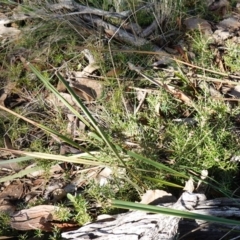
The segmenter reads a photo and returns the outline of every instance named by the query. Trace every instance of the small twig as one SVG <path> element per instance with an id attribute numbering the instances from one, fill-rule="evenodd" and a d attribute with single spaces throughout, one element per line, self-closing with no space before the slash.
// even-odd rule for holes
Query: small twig
<path id="1" fill-rule="evenodd" d="M 152 83 L 160 87 L 162 87 L 164 84 L 161 83 L 156 81 L 153 79 L 147 76 L 141 72 L 140 68 L 138 68 L 132 64 L 133 63 L 128 62 L 129 69 L 134 71 L 138 73 L 140 75 Z"/>
<path id="2" fill-rule="evenodd" d="M 223 83 L 227 84 L 225 83 L 232 85 L 239 85 L 240 83 L 238 82 L 236 82 L 228 80 L 222 80 L 211 77 L 208 77 L 203 75 L 197 74 L 196 76 L 200 78 L 204 78 L 206 80 L 204 81 L 212 82 Z"/>
<path id="3" fill-rule="evenodd" d="M 189 232 L 188 232 L 179 238 L 178 240 L 185 239 L 186 236 L 201 229 L 207 226 L 208 224 L 209 226 L 209 223 L 205 223 L 200 226 L 194 229 Z"/>
<path id="4" fill-rule="evenodd" d="M 182 102 L 183 102 L 189 106 L 195 107 L 194 106 L 194 104 L 190 98 L 181 91 L 172 86 L 167 85 L 166 83 L 158 82 L 155 80 L 149 77 L 142 73 L 140 68 L 138 68 L 131 63 L 129 62 L 128 61 L 129 69 L 135 71 L 140 75 L 152 83 L 158 86 L 163 88 L 174 97 Z"/>
<path id="5" fill-rule="evenodd" d="M 109 17 L 116 18 L 124 19 L 127 17 L 119 13 L 106 11 L 99 9 L 86 6 L 79 4 L 74 1 L 72 1 L 72 3 L 61 5 L 62 4 L 54 4 L 49 6 L 52 11 L 59 10 L 65 8 L 66 8 L 73 11 L 75 10 L 79 10 L 77 11 L 61 15 L 55 15 L 55 17 L 61 16 L 59 17 L 67 16 L 78 15 L 87 14 L 91 14 L 99 16 Z"/>
<path id="6" fill-rule="evenodd" d="M 138 105 L 134 112 L 134 114 L 135 116 L 141 107 L 143 103 L 146 98 L 147 94 L 146 90 L 144 93 L 143 91 L 143 95 L 141 99 L 141 100 Z"/>
<path id="7" fill-rule="evenodd" d="M 234 101 L 239 102 L 240 100 L 240 99 L 232 98 L 225 98 L 215 97 L 211 97 L 214 99 L 226 101 Z"/>
<path id="8" fill-rule="evenodd" d="M 172 58 L 172 60 L 194 68 L 203 70 L 204 71 L 213 73 L 219 75 L 232 78 L 239 79 L 240 79 L 240 76 L 230 75 L 226 73 L 219 72 L 201 67 L 195 65 L 182 61 L 175 58 Z M 224 83 L 228 83 L 228 82 L 232 84 L 233 83 L 235 83 L 231 81 L 224 81 Z M 239 83 L 236 84 L 236 81 L 235 84 L 235 85 L 239 85 Z"/>
<path id="9" fill-rule="evenodd" d="M 132 89 L 139 91 L 150 93 L 152 94 L 153 93 L 158 93 L 159 91 L 155 89 L 148 89 L 144 88 L 132 87 L 130 86 L 127 88 Z"/>

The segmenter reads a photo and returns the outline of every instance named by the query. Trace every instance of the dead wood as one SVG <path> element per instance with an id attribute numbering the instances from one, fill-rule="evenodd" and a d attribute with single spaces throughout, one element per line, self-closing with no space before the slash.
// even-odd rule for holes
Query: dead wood
<path id="1" fill-rule="evenodd" d="M 155 21 L 148 27 L 142 32 L 138 30 L 137 24 L 131 24 L 131 32 L 125 30 L 124 28 L 126 24 L 130 13 L 126 15 L 114 12 L 111 12 L 82 5 L 70 0 L 66 0 L 64 1 L 58 1 L 61 3 L 53 4 L 48 4 L 46 8 L 38 9 L 27 14 L 19 12 L 15 13 L 10 17 L 4 16 L 4 24 L 11 23 L 16 21 L 30 19 L 34 18 L 47 19 L 67 19 L 74 25 L 81 25 L 82 28 L 86 28 L 90 26 L 98 30 L 102 30 L 108 35 L 109 39 L 115 39 L 122 42 L 138 47 L 150 42 L 144 38 L 152 33 L 158 26 L 157 22 Z M 107 22 L 106 18 L 115 18 L 119 22 L 116 26 L 112 24 Z M 157 51 L 160 49 L 152 43 L 153 48 Z M 144 6 L 140 8 L 146 8 L 150 6 Z"/>
<path id="2" fill-rule="evenodd" d="M 24 209 L 16 213 L 11 216 L 11 227 L 15 229 L 22 230 L 29 230 L 40 229 L 46 231 L 51 231 L 53 226 L 52 225 L 50 221 L 55 220 L 54 214 L 59 208 L 54 206 L 48 205 L 39 205 L 41 206 L 36 206 L 28 209 Z"/>
<path id="3" fill-rule="evenodd" d="M 97 17 L 86 15 L 85 16 L 84 14 L 83 19 L 88 21 L 100 29 L 101 29 L 102 27 L 106 34 L 107 34 L 111 37 L 123 42 L 127 43 L 133 46 L 142 46 L 147 43 L 146 39 L 139 37 L 135 36 L 132 34 L 120 28 L 108 23 Z"/>
<path id="4" fill-rule="evenodd" d="M 159 214 L 151 214 L 139 211 L 131 211 L 126 213 L 115 215 L 110 218 L 85 225 L 77 230 L 63 233 L 62 234 L 63 239 L 84 239 L 113 240 L 128 239 L 135 240 L 139 239 L 144 240 L 173 239 L 177 236 L 184 237 L 181 239 L 188 239 L 192 237 L 195 239 L 219 239 L 234 228 L 234 230 L 239 230 L 240 226 L 208 223 L 196 220 L 188 220 L 177 217 Z M 240 199 L 234 199 L 222 198 L 211 200 L 205 200 L 205 195 L 201 194 L 192 194 L 185 192 L 175 204 L 163 204 L 158 206 L 166 206 L 170 208 L 188 211 L 189 212 L 234 219 L 238 218 L 240 215 Z M 236 236 L 239 234 L 233 232 L 228 237 Z"/>

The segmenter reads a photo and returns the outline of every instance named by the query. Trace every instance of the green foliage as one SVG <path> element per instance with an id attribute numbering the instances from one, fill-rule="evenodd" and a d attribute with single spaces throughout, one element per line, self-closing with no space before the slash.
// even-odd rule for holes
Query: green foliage
<path id="1" fill-rule="evenodd" d="M 68 193 L 67 196 L 67 197 L 73 205 L 73 206 L 75 210 L 74 216 L 74 220 L 80 224 L 78 225 L 83 225 L 91 221 L 91 218 L 87 212 L 87 205 L 88 205 L 86 201 L 83 197 L 84 196 L 80 195 L 74 196 Z"/>
<path id="2" fill-rule="evenodd" d="M 61 229 L 56 226 L 55 225 L 51 235 L 49 236 L 49 240 L 61 240 L 62 239 L 61 236 Z"/>
<path id="3" fill-rule="evenodd" d="M 154 16 L 149 10 L 143 9 L 144 10 L 140 10 L 135 13 L 136 22 L 142 27 L 148 26 L 149 25 L 153 22 L 154 18 Z"/>
<path id="4" fill-rule="evenodd" d="M 233 165 L 229 162 L 230 158 L 235 154 L 239 146 L 235 135 L 231 131 L 231 124 L 229 110 L 224 103 L 216 100 L 215 102 L 211 101 L 203 103 L 199 103 L 199 107 L 200 111 L 195 118 L 197 122 L 195 125 L 179 124 L 168 122 L 166 132 L 167 133 L 166 140 L 167 140 L 166 144 L 170 153 L 169 159 L 174 162 L 173 167 L 175 169 L 193 169 L 197 172 L 199 172 L 203 169 L 211 169 L 211 174 L 218 176 L 221 171 L 225 170 L 225 177 L 220 179 L 218 177 L 219 185 L 226 186 L 226 179 L 228 179 L 228 186 L 230 186 L 229 181 L 234 173 L 237 171 L 237 166 Z M 234 179 L 232 179 L 233 184 Z"/>
<path id="5" fill-rule="evenodd" d="M 58 207 L 57 211 L 55 211 L 56 216 L 59 220 L 60 221 L 66 222 L 70 220 L 72 216 L 72 214 L 71 214 L 69 209 L 65 207 L 65 205 L 64 204 L 60 204 Z"/>
<path id="6" fill-rule="evenodd" d="M 196 59 L 194 60 L 198 63 L 197 64 L 208 69 L 211 68 L 212 70 L 213 66 L 213 63 L 214 55 L 211 50 L 209 46 L 209 45 L 212 41 L 212 39 L 210 37 L 208 38 L 203 35 L 200 31 L 192 31 L 191 33 L 187 34 L 191 47 L 191 51 L 196 55 Z"/>
<path id="7" fill-rule="evenodd" d="M 138 210 L 155 213 L 168 215 L 169 216 L 175 216 L 183 218 L 193 219 L 197 219 L 209 222 L 220 223 L 234 225 L 239 225 L 239 221 L 228 219 L 212 216 L 200 214 L 184 211 L 163 207 L 158 206 L 154 206 L 143 204 L 138 203 L 128 202 L 117 200 L 113 200 L 113 204 L 115 207 L 127 209 Z"/>
<path id="8" fill-rule="evenodd" d="M 3 236 L 6 234 L 7 236 L 7 234 L 12 232 L 10 225 L 10 218 L 8 214 L 6 213 L 0 212 L 0 235 Z"/>
<path id="9" fill-rule="evenodd" d="M 27 240 L 29 236 L 28 233 L 22 233 L 24 234 L 19 234 L 18 237 L 19 240 Z"/>
<path id="10" fill-rule="evenodd" d="M 100 211 L 107 213 L 111 207 L 112 206 L 108 203 L 109 199 L 111 199 L 113 198 L 115 194 L 114 189 L 112 189 L 112 186 L 108 185 L 101 186 L 98 184 L 90 183 L 90 185 L 88 189 L 86 190 L 87 196 L 95 202 L 97 206 L 101 206 L 102 208 L 102 210 Z M 116 192 L 116 189 L 115 190 Z"/>
<path id="11" fill-rule="evenodd" d="M 41 229 L 36 229 L 34 233 L 34 237 L 39 238 L 40 238 L 44 237 L 44 233 L 43 232 Z"/>
<path id="12" fill-rule="evenodd" d="M 239 44 L 232 42 L 232 40 L 228 40 L 226 43 L 226 52 L 223 56 L 224 62 L 228 68 L 229 72 L 237 72 L 239 71 L 240 59 L 240 49 Z"/>

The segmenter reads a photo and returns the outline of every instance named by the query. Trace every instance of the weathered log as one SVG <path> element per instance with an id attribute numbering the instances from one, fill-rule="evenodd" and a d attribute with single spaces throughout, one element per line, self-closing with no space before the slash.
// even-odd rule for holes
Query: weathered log
<path id="1" fill-rule="evenodd" d="M 62 238 L 76 240 L 84 239 L 113 240 L 124 240 L 128 239 L 133 240 L 137 239 L 146 240 L 174 239 L 178 236 L 183 239 L 212 239 L 210 240 L 219 239 L 228 233 L 228 240 L 230 236 L 232 237 L 240 235 L 231 229 L 240 230 L 240 226 L 227 225 L 223 224 L 207 223 L 202 221 L 182 219 L 178 217 L 170 216 L 159 214 L 151 214 L 139 211 L 131 211 L 126 213 L 115 215 L 108 219 L 99 221 L 85 225 L 77 230 L 68 232 L 62 233 Z M 207 200 L 203 194 L 192 194 L 185 192 L 175 204 L 163 204 L 158 206 L 165 206 L 180 210 L 185 210 L 190 212 L 235 219 L 240 216 L 240 199 L 232 199 L 222 198 L 211 200 Z"/>

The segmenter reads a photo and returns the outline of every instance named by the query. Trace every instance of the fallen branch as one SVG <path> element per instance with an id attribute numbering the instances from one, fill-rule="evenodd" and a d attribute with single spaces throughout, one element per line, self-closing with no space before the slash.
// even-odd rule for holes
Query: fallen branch
<path id="1" fill-rule="evenodd" d="M 127 213 L 110 216 L 107 219 L 88 224 L 74 231 L 62 233 L 62 237 L 65 239 L 73 239 L 78 240 L 82 239 L 113 240 L 124 240 L 129 239 L 133 240 L 138 239 L 143 240 L 174 239 L 177 235 L 181 237 L 188 235 L 188 240 L 192 237 L 195 239 L 205 239 L 207 235 L 212 240 L 219 239 L 234 227 L 235 230 L 240 230 L 240 225 L 236 226 L 223 224 L 209 223 L 198 221 L 182 219 L 178 217 L 162 215 L 163 214 L 149 214 L 145 212 L 137 211 L 132 211 Z M 187 192 L 184 192 L 177 202 L 173 204 L 161 204 L 169 208 L 188 211 L 188 212 L 221 217 L 232 218 L 240 217 L 240 199 L 233 199 L 221 198 L 213 200 L 205 200 L 205 195 L 201 194 L 191 194 Z M 237 232 L 232 232 L 230 236 L 238 236 Z"/>
<path id="2" fill-rule="evenodd" d="M 129 44 L 133 46 L 142 46 L 149 42 L 145 39 L 140 37 L 135 36 L 132 34 L 122 29 L 111 24 L 106 22 L 98 17 L 95 16 L 83 15 L 82 18 L 87 21 L 94 25 L 95 27 L 99 28 L 103 28 L 104 32 L 118 40 Z"/>

